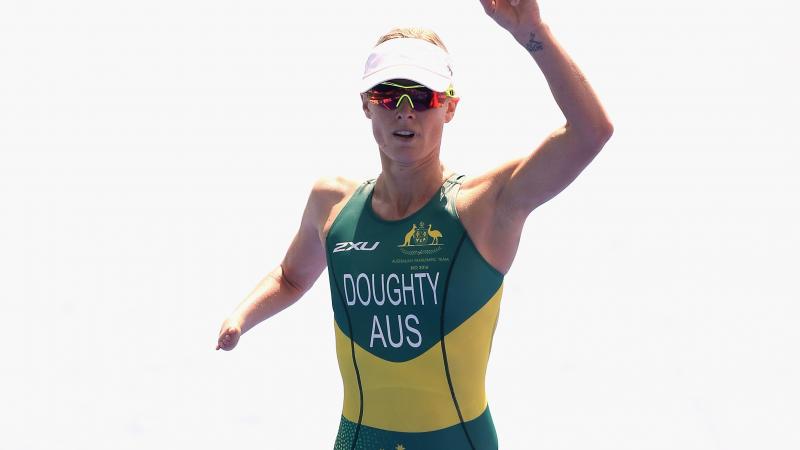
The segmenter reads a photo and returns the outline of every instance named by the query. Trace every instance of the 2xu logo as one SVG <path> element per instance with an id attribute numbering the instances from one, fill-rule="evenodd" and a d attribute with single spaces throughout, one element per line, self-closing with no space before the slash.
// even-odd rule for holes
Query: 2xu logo
<path id="1" fill-rule="evenodd" d="M 368 242 L 343 242 L 337 243 L 333 251 L 334 252 L 347 251 L 351 250 L 370 251 L 375 249 L 378 245 L 380 241 L 375 241 L 371 247 L 367 247 Z"/>

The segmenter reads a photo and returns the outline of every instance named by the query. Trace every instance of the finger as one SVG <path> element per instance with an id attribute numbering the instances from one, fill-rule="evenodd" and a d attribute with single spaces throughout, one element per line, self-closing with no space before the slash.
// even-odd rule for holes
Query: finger
<path id="1" fill-rule="evenodd" d="M 491 15 L 494 13 L 495 9 L 495 0 L 480 0 L 486 14 Z"/>

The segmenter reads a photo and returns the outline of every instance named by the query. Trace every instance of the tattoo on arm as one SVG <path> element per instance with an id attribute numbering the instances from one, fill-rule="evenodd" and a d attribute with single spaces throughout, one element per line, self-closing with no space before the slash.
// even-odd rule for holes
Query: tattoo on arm
<path id="1" fill-rule="evenodd" d="M 529 40 L 524 46 L 529 53 L 534 53 L 538 51 L 543 49 L 542 41 L 535 41 L 535 33 L 531 32 Z"/>

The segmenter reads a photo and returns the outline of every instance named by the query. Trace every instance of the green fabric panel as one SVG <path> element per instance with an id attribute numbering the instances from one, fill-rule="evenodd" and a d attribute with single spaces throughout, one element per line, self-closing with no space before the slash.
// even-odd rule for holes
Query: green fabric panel
<path id="1" fill-rule="evenodd" d="M 464 423 L 464 427 L 460 423 L 440 430 L 422 433 L 397 432 L 379 429 L 357 424 L 348 420 L 342 416 L 334 447 L 334 450 L 395 450 L 399 447 L 408 450 L 428 450 L 432 449 L 463 450 L 498 450 L 498 440 L 488 404 L 485 411 L 475 419 Z M 356 428 L 358 428 L 357 444 L 353 448 L 353 441 L 356 437 Z M 465 426 L 469 437 L 469 441 L 464 431 Z M 470 441 L 474 447 L 470 446 Z"/>

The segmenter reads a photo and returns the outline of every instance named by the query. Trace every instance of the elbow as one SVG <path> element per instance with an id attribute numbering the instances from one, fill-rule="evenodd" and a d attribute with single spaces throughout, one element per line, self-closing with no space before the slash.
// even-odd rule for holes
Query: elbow
<path id="1" fill-rule="evenodd" d="M 605 134 L 607 138 L 610 138 L 613 133 L 614 129 L 612 124 L 610 123 L 612 122 L 607 122 L 604 128 Z"/>
<path id="2" fill-rule="evenodd" d="M 593 147 L 600 151 L 605 145 L 613 134 L 613 127 L 608 121 L 608 123 L 598 128 L 593 137 L 590 141 Z"/>
<path id="3" fill-rule="evenodd" d="M 303 285 L 295 280 L 291 280 L 287 275 L 284 265 L 286 264 L 282 263 L 275 270 L 275 274 L 274 278 L 278 281 L 279 286 L 283 288 L 287 287 L 298 294 L 298 296 L 301 296 L 309 289 Z"/>
<path id="4" fill-rule="evenodd" d="M 614 129 L 612 124 L 607 121 L 601 126 L 597 127 L 597 132 L 596 130 L 595 136 L 596 142 L 602 145 L 606 143 L 610 138 L 613 134 Z"/>
<path id="5" fill-rule="evenodd" d="M 565 128 L 572 128 L 582 139 L 586 144 L 594 148 L 601 148 L 610 138 L 613 133 L 613 125 L 608 121 L 604 121 L 604 122 L 580 129 L 576 129 L 575 127 L 568 123 Z"/>

